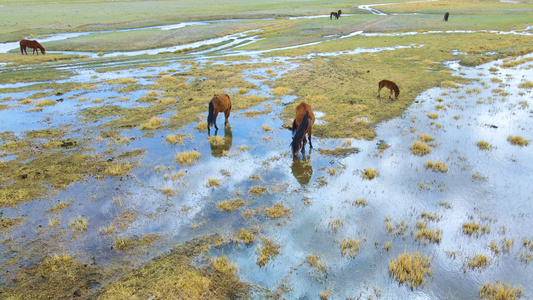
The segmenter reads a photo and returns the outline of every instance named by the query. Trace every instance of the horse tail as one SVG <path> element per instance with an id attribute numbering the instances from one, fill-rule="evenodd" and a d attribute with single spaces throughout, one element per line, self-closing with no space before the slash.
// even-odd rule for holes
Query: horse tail
<path id="1" fill-rule="evenodd" d="M 209 108 L 207 120 L 208 128 L 214 125 L 215 125 L 214 107 L 213 102 L 214 101 L 210 101 L 209 104 Z"/>
<path id="2" fill-rule="evenodd" d="M 308 111 L 306 109 L 306 112 L 303 117 L 302 121 L 298 127 L 295 133 L 292 141 L 290 145 L 292 149 L 293 154 L 298 152 L 299 150 L 299 142 L 303 139 L 305 134 L 307 131 L 309 123 Z"/>

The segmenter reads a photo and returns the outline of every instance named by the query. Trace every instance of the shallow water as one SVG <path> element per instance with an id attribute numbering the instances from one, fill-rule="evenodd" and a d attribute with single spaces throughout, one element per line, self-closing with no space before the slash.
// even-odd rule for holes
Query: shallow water
<path id="1" fill-rule="evenodd" d="M 286 298 L 317 298 L 320 291 L 332 290 L 332 299 L 374 295 L 376 287 L 384 297 L 442 299 L 454 297 L 465 299 L 477 298 L 479 287 L 488 281 L 500 280 L 522 286 L 525 297 L 533 295 L 532 265 L 523 263 L 519 256 L 527 252 L 522 246 L 522 239 L 531 237 L 533 203 L 529 184 L 533 168 L 531 148 L 511 145 L 506 140 L 509 135 L 520 135 L 532 142 L 532 89 L 517 88 L 519 84 L 531 78 L 527 64 L 513 69 L 499 68 L 500 61 L 473 68 L 460 67 L 455 61 L 448 64 L 455 73 L 473 81 L 456 89 L 433 88 L 419 95 L 403 116 L 380 124 L 374 141 L 313 139 L 314 148 L 294 161 L 289 151 L 291 132 L 281 127 L 287 121 L 279 119 L 283 105 L 295 101 L 295 96 L 272 97 L 270 101 L 244 111 L 232 112 L 229 128 L 210 133 L 225 136 L 223 146 L 212 146 L 207 142 L 208 133 L 194 130 L 195 123 L 174 132 L 162 130 L 147 138 L 139 129 L 122 130 L 121 136 L 132 138 L 129 143 L 109 146 L 106 140 L 93 142 L 94 153 L 112 148 L 124 150 L 147 149 L 136 168 L 127 177 L 98 180 L 92 178 L 73 184 L 50 199 L 37 200 L 1 210 L 5 217 L 24 217 L 29 221 L 9 232 L 9 238 L 21 247 L 40 247 L 31 241 L 51 236 L 46 230 L 50 215 L 44 212 L 60 201 L 74 201 L 60 215 L 67 237 L 53 246 L 59 253 L 67 252 L 82 257 L 94 257 L 99 264 L 116 263 L 117 259 L 135 263 L 140 263 L 194 237 L 216 232 L 226 235 L 238 229 L 260 225 L 260 235 L 280 245 L 280 253 L 264 267 L 256 265 L 258 241 L 249 246 L 231 244 L 212 250 L 213 255 L 226 255 L 238 266 L 241 279 L 274 290 L 282 281 L 291 288 Z M 80 135 L 95 135 L 99 131 L 95 127 L 106 120 L 85 126 L 79 123 L 78 110 L 94 106 L 92 99 L 105 98 L 103 105 L 117 102 L 114 97 L 131 97 L 131 101 L 119 105 L 137 105 L 134 101 L 145 94 L 145 90 L 123 94 L 115 92 L 113 86 L 102 84 L 98 90 L 80 92 L 73 91 L 60 96 L 67 99 L 38 113 L 28 113 L 25 106 L 16 106 L 18 100 L 31 96 L 32 92 L 0 94 L 13 99 L 2 103 L 15 106 L 0 112 L 3 130 L 11 130 L 21 137 L 28 130 L 47 128 L 68 128 Z M 424 286 L 413 291 L 391 279 L 388 274 L 388 262 L 405 251 L 418 251 L 432 257 L 433 275 Z M 126 237 L 156 233 L 163 237 L 146 256 L 133 258 L 111 249 L 113 239 L 98 232 L 102 228 L 126 212 L 134 212 L 137 217 L 117 236 Z M 79 74 L 69 79 L 76 82 L 98 82 L 126 77 L 137 78 L 141 84 L 150 84 L 153 76 L 171 69 L 178 73 L 187 71 L 189 66 L 176 61 L 146 70 L 132 69 L 116 72 L 99 73 L 84 65 L 70 67 Z M 248 55 L 256 58 L 244 63 L 284 62 L 270 68 L 279 77 L 298 66 L 286 57 L 260 58 L 265 51 L 234 51 L 229 45 L 216 50 L 223 55 Z M 443 230 L 440 244 L 426 244 L 416 241 L 412 232 L 423 211 L 438 215 L 439 221 L 428 222 L 430 228 Z M 243 217 L 241 213 L 246 209 L 271 207 L 276 202 L 292 209 L 291 219 L 271 220 L 259 214 L 254 220 Z M 266 68 L 243 72 L 244 78 L 259 87 L 253 94 L 269 96 L 270 88 L 267 83 L 269 77 Z M 431 153 L 422 157 L 413 155 L 410 149 L 418 134 L 431 134 L 435 139 Z M 490 256 L 490 266 L 480 271 L 462 269 L 466 259 L 477 253 Z M 468 237 L 461 232 L 462 223 L 476 221 L 491 228 L 491 233 L 478 237 Z M 345 237 L 362 241 L 360 251 L 354 259 L 342 257 L 339 244 Z M 80 237 L 69 232 L 68 222 L 80 215 L 89 219 L 89 230 Z M 216 203 L 237 197 L 249 201 L 244 208 L 233 212 L 218 211 Z M 176 154 L 193 149 L 201 153 L 200 161 L 190 166 L 180 166 L 175 161 Z M 301 265 L 309 254 L 318 254 L 327 269 L 327 277 L 322 277 L 306 264 Z M 343 147 L 344 142 L 358 148 L 359 152 L 343 157 L 323 155 L 318 150 Z M 403 220 L 409 226 L 404 237 L 388 234 L 385 225 L 386 216 L 394 224 Z M 392 50 L 405 46 L 399 45 L 394 47 L 313 54 L 307 58 Z M 500 245 L 504 238 L 515 240 L 509 253 L 493 254 L 488 246 L 492 240 Z M 165 143 L 165 136 L 172 133 L 191 134 L 193 140 L 186 139 L 183 146 Z M 436 173 L 424 168 L 427 160 L 444 162 L 449 167 L 447 173 Z M 380 175 L 372 180 L 364 180 L 360 174 L 366 167 L 378 170 Z M 266 187 L 267 193 L 253 196 L 247 191 L 254 186 Z M 493 150 L 480 150 L 475 144 L 482 139 L 493 145 Z M 270 112 L 251 118 L 244 116 L 248 110 Z M 350 203 L 359 198 L 367 199 L 368 206 L 358 207 Z M 391 147 L 380 154 L 377 143 L 384 140 Z M 185 175 L 177 180 L 167 179 L 170 174 L 182 170 Z M 218 179 L 220 188 L 207 187 L 208 179 Z M 255 41 L 252 34 L 236 36 L 234 41 L 250 38 L 249 42 Z M 160 189 L 173 189 L 175 194 L 167 198 Z M 492 90 L 504 89 L 509 95 L 502 97 Z M 486 179 L 472 179 L 474 172 L 483 175 Z M 436 120 L 428 118 L 427 113 L 439 113 Z M 452 260 L 446 251 L 454 251 L 457 256 Z M 385 251 L 382 246 L 391 242 L 391 250 Z M 340 225 L 333 231 L 331 224 L 338 220 Z M 76 101 L 75 97 L 88 97 L 87 101 Z M 159 117 L 170 118 L 174 112 L 169 112 Z M 449 203 L 451 209 L 444 208 L 439 202 Z M 500 70 L 494 74 L 489 71 L 492 66 Z M 316 111 L 317 124 L 323 115 Z M 8 246 L 1 244 L 0 248 L 4 254 Z M 268 125 L 272 130 L 264 131 L 262 125 Z M 218 118 L 218 125 L 222 127 L 223 118 Z"/>

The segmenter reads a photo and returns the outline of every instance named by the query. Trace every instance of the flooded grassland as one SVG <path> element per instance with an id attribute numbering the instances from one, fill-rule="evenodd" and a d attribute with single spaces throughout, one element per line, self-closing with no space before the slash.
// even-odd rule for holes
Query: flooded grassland
<path id="1" fill-rule="evenodd" d="M 0 54 L 0 143 L 1 299 L 58 298 L 260 298 L 489 298 L 498 291 L 510 299 L 533 294 L 531 224 L 531 140 L 533 96 L 531 26 L 523 19 L 532 9 L 529 3 L 483 3 L 488 14 L 510 10 L 503 21 L 479 16 L 468 2 L 456 8 L 458 23 L 442 23 L 439 5 L 387 5 L 376 7 L 386 13 L 376 14 L 342 3 L 346 16 L 331 21 L 320 6 L 294 11 L 300 18 L 254 18 L 266 13 L 258 10 L 248 19 L 211 18 L 204 14 L 182 23 L 161 22 L 132 30 L 94 31 L 68 34 L 49 32 L 46 56 L 21 56 L 10 42 L 0 45 L 8 53 Z M 313 129 L 313 148 L 293 159 L 289 148 L 294 107 L 303 100 L 313 106 L 317 120 Z M 233 105 L 228 127 L 224 128 L 222 115 L 216 120 L 220 130 L 206 130 L 207 103 L 214 94 L 229 94 Z M 387 100 L 388 90 L 382 90 L 382 99 L 376 99 L 377 81 L 386 78 L 400 84 L 399 100 Z M 123 41 L 141 41 L 123 48 Z M 153 43 L 142 39 L 153 35 Z"/>

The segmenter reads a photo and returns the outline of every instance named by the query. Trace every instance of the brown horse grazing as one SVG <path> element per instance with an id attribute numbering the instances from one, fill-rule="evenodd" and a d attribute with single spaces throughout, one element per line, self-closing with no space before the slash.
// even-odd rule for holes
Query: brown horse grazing
<path id="1" fill-rule="evenodd" d="M 39 53 L 38 50 L 39 49 L 44 56 L 45 52 L 45 49 L 40 43 L 35 40 L 28 40 L 22 39 L 19 44 L 20 44 L 20 47 L 22 55 L 24 55 L 24 53 L 28 54 L 26 50 L 26 48 L 33 48 L 33 54 L 35 54 L 35 52 Z"/>
<path id="2" fill-rule="evenodd" d="M 337 19 L 341 16 L 342 11 L 340 10 L 337 11 L 339 12 L 331 12 L 330 15 L 330 19 L 331 21 L 332 17 L 336 17 L 334 18 Z"/>
<path id="3" fill-rule="evenodd" d="M 449 16 L 449 12 L 445 12 L 444 17 L 445 18 L 443 19 L 446 23 L 448 20 Z"/>
<path id="4" fill-rule="evenodd" d="M 292 141 L 290 145 L 292 149 L 293 156 L 297 156 L 298 153 L 301 149 L 304 153 L 304 148 L 307 141 L 306 140 L 305 136 L 307 133 L 308 136 L 310 148 L 313 148 L 311 140 L 312 131 L 312 127 L 315 121 L 315 117 L 313 112 L 311 106 L 303 102 L 296 107 L 296 116 L 293 122 L 292 130 L 293 134 Z"/>
<path id="5" fill-rule="evenodd" d="M 390 91 L 389 99 L 391 100 L 393 99 L 392 94 L 394 90 L 395 96 L 394 98 L 397 99 L 400 92 L 398 87 L 394 82 L 387 80 L 383 80 L 378 83 L 378 89 L 377 98 L 380 99 L 380 91 L 383 87 L 387 87 Z"/>
<path id="6" fill-rule="evenodd" d="M 214 125 L 215 129 L 218 130 L 216 123 L 216 119 L 219 112 L 224 112 L 225 116 L 225 121 L 224 125 L 226 126 L 228 123 L 228 119 L 230 115 L 231 108 L 231 104 L 230 97 L 226 94 L 224 95 L 215 95 L 212 99 L 209 104 L 209 111 L 207 120 L 208 126 L 208 132 L 210 129 L 210 127 Z"/>

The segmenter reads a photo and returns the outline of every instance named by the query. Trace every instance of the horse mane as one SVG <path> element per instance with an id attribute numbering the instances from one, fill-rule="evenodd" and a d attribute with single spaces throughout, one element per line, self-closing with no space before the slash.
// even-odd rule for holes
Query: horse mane
<path id="1" fill-rule="evenodd" d="M 293 153 L 295 153 L 299 151 L 299 142 L 301 141 L 305 134 L 308 128 L 309 122 L 308 112 L 306 109 L 306 112 L 303 117 L 302 121 L 296 130 L 292 141 L 290 145 L 292 149 Z"/>

